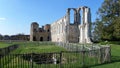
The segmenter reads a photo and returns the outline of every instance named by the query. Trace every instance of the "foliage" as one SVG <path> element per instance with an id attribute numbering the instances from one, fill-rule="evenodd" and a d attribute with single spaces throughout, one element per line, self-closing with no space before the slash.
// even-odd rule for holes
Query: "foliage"
<path id="1" fill-rule="evenodd" d="M 113 41 L 117 40 L 120 40 L 120 9 L 119 11 L 120 7 L 120 1 L 118 0 L 106 0 L 101 4 L 103 5 L 99 8 L 98 12 L 99 18 L 96 20 L 95 25 L 94 33 L 99 36 L 100 39 L 103 40 L 115 40 Z"/>
<path id="2" fill-rule="evenodd" d="M 103 24 L 100 20 L 99 22 L 99 19 L 96 19 L 96 22 L 93 23 L 94 29 L 92 36 L 93 34 L 93 38 L 94 42 L 97 41 L 99 41 L 101 38 L 103 28 Z M 98 25 L 99 25 L 99 26 L 98 27 Z"/>
<path id="3" fill-rule="evenodd" d="M 1 39 L 2 41 L 3 37 L 0 33 L 0 41 Z"/>

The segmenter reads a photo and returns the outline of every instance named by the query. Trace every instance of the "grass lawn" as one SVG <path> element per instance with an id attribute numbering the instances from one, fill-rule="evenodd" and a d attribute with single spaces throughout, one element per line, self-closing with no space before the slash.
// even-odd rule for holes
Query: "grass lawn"
<path id="1" fill-rule="evenodd" d="M 0 48 L 4 48 L 9 46 L 13 44 L 12 43 L 6 42 L 0 42 Z"/>
<path id="2" fill-rule="evenodd" d="M 43 42 L 44 43 L 40 42 L 28 42 L 22 43 L 18 42 L 20 43 L 16 43 L 14 44 L 18 44 L 21 46 L 19 48 L 12 52 L 12 55 L 14 53 L 15 54 L 19 54 L 32 53 L 45 53 L 56 52 L 65 51 L 65 49 L 61 47 L 57 46 L 54 44 L 50 42 L 45 42 L 47 43 Z"/>

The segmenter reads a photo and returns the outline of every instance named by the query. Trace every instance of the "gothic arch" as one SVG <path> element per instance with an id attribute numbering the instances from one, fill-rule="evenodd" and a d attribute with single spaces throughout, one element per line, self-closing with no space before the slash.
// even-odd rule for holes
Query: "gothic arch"
<path id="1" fill-rule="evenodd" d="M 43 37 L 40 37 L 40 41 L 43 41 Z"/>
<path id="2" fill-rule="evenodd" d="M 33 37 L 33 41 L 36 41 L 36 37 L 34 35 Z"/>
<path id="3" fill-rule="evenodd" d="M 77 9 L 75 8 L 68 8 L 67 13 L 69 17 L 70 25 L 71 23 L 76 24 L 77 22 Z M 71 22 L 71 18 L 72 20 L 71 15 L 71 10 L 73 10 L 73 22 Z"/>

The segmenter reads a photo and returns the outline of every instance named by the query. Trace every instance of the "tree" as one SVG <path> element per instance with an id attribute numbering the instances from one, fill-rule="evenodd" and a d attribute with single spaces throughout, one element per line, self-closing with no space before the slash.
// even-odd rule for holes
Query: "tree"
<path id="1" fill-rule="evenodd" d="M 96 23 L 95 27 L 96 26 L 94 30 L 95 32 L 97 28 L 98 30 L 96 31 L 99 31 L 99 34 L 98 34 L 102 40 L 120 40 L 120 0 L 106 0 L 101 4 L 103 5 L 99 8 L 98 13 L 99 17 L 99 21 L 96 20 L 95 24 Z M 101 29 L 98 28 L 101 27 Z M 100 23 L 101 21 L 101 25 Z M 102 28 L 101 26 L 102 24 Z"/>
<path id="2" fill-rule="evenodd" d="M 92 33 L 93 39 L 96 43 L 96 41 L 100 41 L 101 39 L 102 34 L 103 30 L 103 23 L 98 19 L 97 18 L 95 22 L 93 22 L 93 32 Z"/>
<path id="3" fill-rule="evenodd" d="M 4 35 L 4 40 L 10 40 L 10 36 L 8 35 Z"/>
<path id="4" fill-rule="evenodd" d="M 1 39 L 2 41 L 3 37 L 0 33 L 0 41 Z"/>

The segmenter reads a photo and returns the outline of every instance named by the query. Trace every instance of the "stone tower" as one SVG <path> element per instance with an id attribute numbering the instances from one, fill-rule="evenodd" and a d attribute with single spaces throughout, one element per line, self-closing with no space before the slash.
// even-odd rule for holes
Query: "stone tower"
<path id="1" fill-rule="evenodd" d="M 47 23 L 44 27 L 44 29 L 46 32 L 50 32 L 50 25 L 48 24 Z"/>
<path id="2" fill-rule="evenodd" d="M 30 41 L 51 41 L 51 35 L 50 28 L 51 30 L 50 25 L 51 24 L 46 24 L 45 26 L 39 27 L 39 24 L 37 22 L 33 22 L 31 25 L 30 34 Z"/>
<path id="3" fill-rule="evenodd" d="M 36 35 L 39 29 L 39 24 L 37 22 L 33 22 L 31 25 L 30 34 L 30 41 L 36 41 Z"/>

